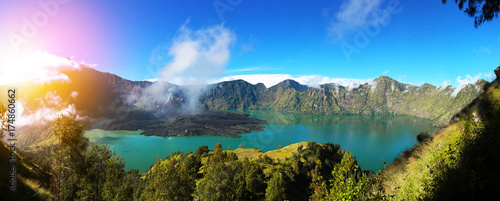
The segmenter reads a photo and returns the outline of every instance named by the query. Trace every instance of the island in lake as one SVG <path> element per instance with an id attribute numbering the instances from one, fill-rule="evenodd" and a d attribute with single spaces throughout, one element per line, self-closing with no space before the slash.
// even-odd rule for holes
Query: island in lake
<path id="1" fill-rule="evenodd" d="M 243 113 L 219 111 L 202 111 L 198 113 L 182 115 L 170 120 L 158 118 L 144 114 L 137 114 L 122 120 L 116 120 L 102 126 L 101 129 L 106 130 L 143 130 L 142 135 L 151 136 L 187 136 L 208 135 L 229 137 L 240 138 L 237 134 L 248 133 L 252 131 L 261 131 L 265 128 L 261 125 L 266 123 L 266 121 L 251 117 L 247 114 Z"/>

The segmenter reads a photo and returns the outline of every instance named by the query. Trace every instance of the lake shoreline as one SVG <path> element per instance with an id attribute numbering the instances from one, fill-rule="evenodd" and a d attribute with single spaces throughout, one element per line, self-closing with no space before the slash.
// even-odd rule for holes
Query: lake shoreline
<path id="1" fill-rule="evenodd" d="M 256 148 L 264 152 L 274 150 L 295 143 L 313 141 L 319 143 L 333 142 L 341 145 L 341 148 L 350 151 L 356 156 L 360 166 L 365 170 L 377 171 L 383 168 L 382 160 L 390 162 L 406 148 L 410 147 L 417 143 L 416 136 L 421 132 L 427 131 L 431 133 L 439 129 L 431 125 L 428 120 L 416 117 L 402 116 L 360 116 L 293 114 L 285 112 L 255 110 L 248 111 L 251 117 L 267 120 L 266 128 L 262 131 L 254 131 L 244 134 L 238 134 L 241 138 L 234 138 L 202 135 L 196 136 L 170 136 L 156 137 L 141 135 L 139 131 L 107 131 L 96 129 L 84 132 L 90 143 L 107 144 L 126 160 L 126 169 L 137 168 L 142 172 L 146 171 L 155 161 L 157 156 L 163 158 L 174 152 L 181 151 L 185 153 L 193 152 L 201 145 L 206 145 L 211 149 L 220 141 L 224 150 L 234 150 L 240 147 L 252 149 Z"/>

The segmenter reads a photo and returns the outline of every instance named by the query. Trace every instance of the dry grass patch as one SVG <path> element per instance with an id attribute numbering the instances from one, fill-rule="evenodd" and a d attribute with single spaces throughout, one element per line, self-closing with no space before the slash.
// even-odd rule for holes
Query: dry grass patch
<path id="1" fill-rule="evenodd" d="M 292 155 L 296 152 L 298 147 L 302 145 L 303 149 L 307 148 L 307 143 L 309 142 L 300 142 L 298 143 L 292 144 L 282 148 L 281 149 L 273 150 L 266 152 L 265 153 L 257 149 L 245 148 L 239 148 L 235 150 L 228 150 L 224 152 L 232 152 L 236 154 L 240 159 L 247 158 L 251 160 L 257 159 L 260 155 L 264 156 L 265 155 L 276 161 L 277 160 L 282 160 Z"/>

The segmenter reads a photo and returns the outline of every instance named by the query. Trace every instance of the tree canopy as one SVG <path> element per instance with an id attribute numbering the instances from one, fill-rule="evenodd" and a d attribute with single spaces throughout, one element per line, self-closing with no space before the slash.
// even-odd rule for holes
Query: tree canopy
<path id="1" fill-rule="evenodd" d="M 457 3 L 460 10 L 464 9 L 464 4 L 466 8 L 464 11 L 467 15 L 474 18 L 475 20 L 474 24 L 475 28 L 479 27 L 484 22 L 493 20 L 493 18 L 498 17 L 498 13 L 500 10 L 500 0 L 455 0 L 455 3 Z M 442 0 L 443 4 L 447 2 L 447 0 Z"/>

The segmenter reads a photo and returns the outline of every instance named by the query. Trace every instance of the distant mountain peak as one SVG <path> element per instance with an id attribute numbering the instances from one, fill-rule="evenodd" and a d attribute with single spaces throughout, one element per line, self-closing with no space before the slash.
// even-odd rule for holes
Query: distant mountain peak
<path id="1" fill-rule="evenodd" d="M 433 85 L 428 83 L 423 83 L 425 84 L 422 84 L 420 88 L 426 90 L 430 89 L 431 90 L 436 90 L 437 88 L 437 87 Z"/>
<path id="2" fill-rule="evenodd" d="M 476 81 L 477 82 L 473 84 L 475 85 L 484 86 L 487 82 L 488 84 L 488 81 L 483 79 L 480 79 Z"/>
<path id="3" fill-rule="evenodd" d="M 392 78 L 387 76 L 383 76 L 383 75 L 375 79 L 375 81 L 397 81 Z"/>
<path id="4" fill-rule="evenodd" d="M 308 86 L 304 85 L 301 84 L 294 80 L 290 79 L 287 79 L 271 87 L 270 90 L 275 90 L 278 88 L 290 89 L 292 88 L 296 90 L 297 91 L 306 91 L 310 88 Z"/>
<path id="5" fill-rule="evenodd" d="M 220 82 L 226 84 L 231 83 L 246 84 L 250 85 L 252 84 L 242 79 L 238 79 L 236 80 L 232 80 Z"/>

